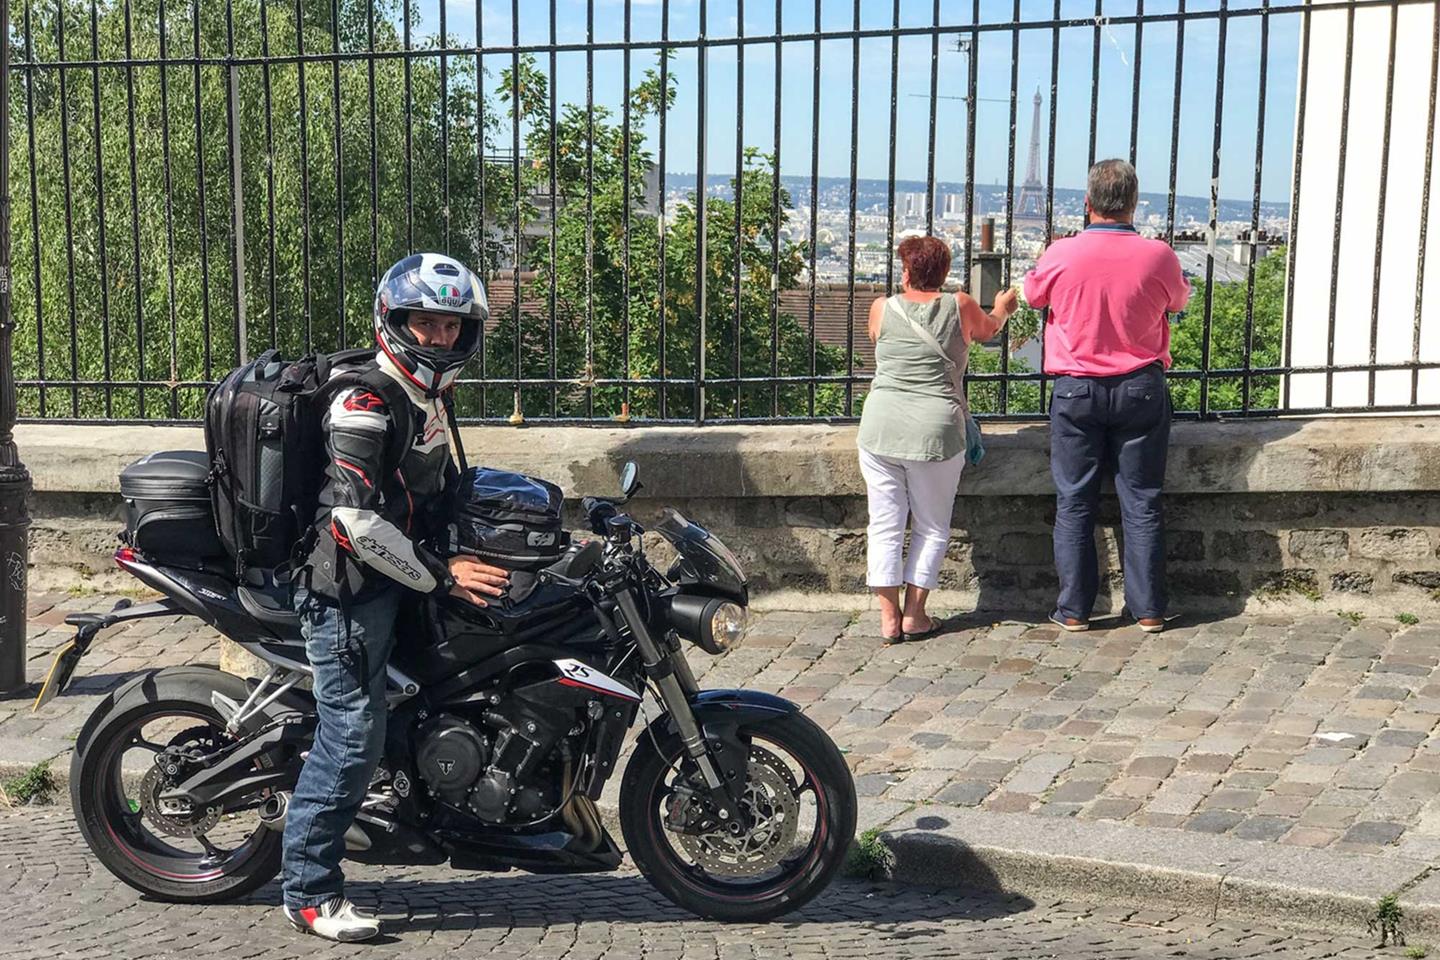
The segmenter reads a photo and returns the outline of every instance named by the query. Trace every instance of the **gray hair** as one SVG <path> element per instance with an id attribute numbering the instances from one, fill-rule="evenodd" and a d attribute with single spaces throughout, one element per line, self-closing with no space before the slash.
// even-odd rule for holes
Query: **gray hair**
<path id="1" fill-rule="evenodd" d="M 1107 159 L 1095 163 L 1089 170 L 1087 181 L 1087 197 L 1094 212 L 1106 217 L 1117 217 L 1132 214 L 1138 203 L 1138 179 L 1134 166 L 1122 159 Z"/>

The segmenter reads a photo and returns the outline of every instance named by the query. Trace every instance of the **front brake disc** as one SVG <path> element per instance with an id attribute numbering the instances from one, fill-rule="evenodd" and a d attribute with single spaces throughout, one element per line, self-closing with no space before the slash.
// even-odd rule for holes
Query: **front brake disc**
<path id="1" fill-rule="evenodd" d="M 722 828 L 697 835 L 679 834 L 677 840 L 682 848 L 704 872 L 721 877 L 746 878 L 757 876 L 777 865 L 792 848 L 798 830 L 799 810 L 798 785 L 787 765 L 777 755 L 752 744 L 748 765 L 745 793 L 740 802 L 751 823 L 750 830 L 739 836 L 733 836 Z"/>

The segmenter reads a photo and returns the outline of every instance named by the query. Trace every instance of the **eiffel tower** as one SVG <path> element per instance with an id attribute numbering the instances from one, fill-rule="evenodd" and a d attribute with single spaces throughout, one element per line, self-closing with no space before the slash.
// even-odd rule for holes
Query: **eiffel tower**
<path id="1" fill-rule="evenodd" d="M 1045 219 L 1046 189 L 1040 178 L 1040 131 L 1042 98 L 1038 86 L 1033 101 L 1033 118 L 1026 175 L 1020 191 L 1015 219 L 1021 222 L 1043 223 Z"/>

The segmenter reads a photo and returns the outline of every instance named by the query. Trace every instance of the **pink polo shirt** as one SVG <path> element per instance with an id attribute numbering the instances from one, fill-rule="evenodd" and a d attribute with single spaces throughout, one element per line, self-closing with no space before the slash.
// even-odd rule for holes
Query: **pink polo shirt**
<path id="1" fill-rule="evenodd" d="M 1033 307 L 1051 307 L 1045 333 L 1045 373 L 1109 377 L 1132 372 L 1158 361 L 1170 367 L 1168 314 L 1183 309 L 1192 291 L 1173 250 L 1162 241 L 1143 237 L 1127 226 L 1100 225 L 1052 243 L 1024 279 L 1025 300 Z"/>

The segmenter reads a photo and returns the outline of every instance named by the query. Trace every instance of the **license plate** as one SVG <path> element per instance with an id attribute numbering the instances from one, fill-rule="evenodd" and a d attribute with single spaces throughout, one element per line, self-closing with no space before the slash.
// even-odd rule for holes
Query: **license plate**
<path id="1" fill-rule="evenodd" d="M 76 644 L 72 638 L 56 651 L 52 665 L 32 707 L 32 711 L 38 710 L 59 695 L 68 684 L 82 655 Z"/>

